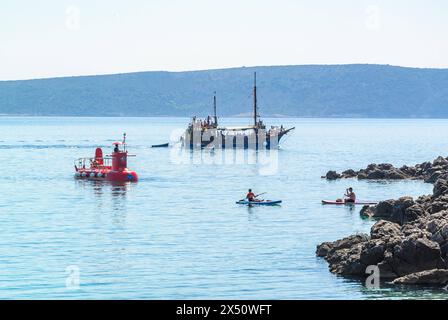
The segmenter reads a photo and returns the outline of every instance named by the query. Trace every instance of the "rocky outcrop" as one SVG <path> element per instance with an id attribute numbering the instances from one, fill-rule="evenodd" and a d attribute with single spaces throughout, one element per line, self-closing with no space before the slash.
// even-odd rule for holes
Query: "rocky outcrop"
<path id="1" fill-rule="evenodd" d="M 420 272 L 414 273 L 398 278 L 393 281 L 394 284 L 401 285 L 421 284 L 422 285 L 439 285 L 444 286 L 448 284 L 448 270 L 442 269 L 433 269 L 431 270 L 427 270 Z"/>
<path id="2" fill-rule="evenodd" d="M 330 251 L 333 252 L 343 249 L 349 248 L 356 244 L 360 243 L 364 241 L 368 240 L 369 236 L 365 234 L 361 234 L 357 235 L 353 235 L 343 239 L 335 241 L 336 242 L 325 242 L 318 246 L 317 249 L 317 256 L 322 257 L 324 257 L 328 255 Z"/>
<path id="3" fill-rule="evenodd" d="M 403 166 L 399 168 L 394 167 L 392 164 L 385 163 L 381 164 L 370 164 L 364 169 L 357 171 L 350 169 L 345 171 L 340 174 L 335 171 L 329 171 L 323 178 L 330 180 L 335 180 L 343 178 L 352 178 L 378 180 L 392 180 L 415 179 L 419 179 L 429 183 L 435 183 L 439 178 L 448 179 L 448 158 L 440 156 L 432 162 L 426 162 L 412 166 Z"/>
<path id="4" fill-rule="evenodd" d="M 360 212 L 361 216 L 371 218 L 384 219 L 401 224 L 413 221 L 423 216 L 427 215 L 424 205 L 415 201 L 414 201 L 412 197 L 403 197 L 396 200 L 391 199 L 384 201 L 379 202 L 379 204 L 375 206 L 364 206 Z"/>
<path id="5" fill-rule="evenodd" d="M 416 199 L 409 197 L 403 197 L 399 199 L 382 201 L 378 205 L 361 209 L 361 215 L 379 220 L 372 227 L 368 235 L 355 235 L 333 242 L 326 242 L 318 246 L 316 254 L 327 261 L 331 272 L 344 275 L 367 276 L 366 268 L 371 265 L 378 266 L 381 278 L 387 278 L 396 279 L 395 283 L 399 284 L 414 283 L 445 283 L 443 276 L 448 269 L 448 180 L 438 179 L 434 185 L 433 194 L 429 196 L 423 196 Z"/>
<path id="6" fill-rule="evenodd" d="M 317 246 L 317 255 L 325 258 L 329 265 L 330 271 L 337 274 L 344 275 L 366 276 L 366 268 L 371 265 L 377 265 L 380 271 L 380 275 L 383 279 L 388 278 L 396 278 L 426 270 L 447 268 L 447 259 L 446 248 L 442 249 L 447 243 L 445 237 L 439 238 L 434 234 L 425 229 L 421 230 L 417 227 L 406 225 L 406 228 L 395 223 L 384 220 L 380 220 L 373 226 L 369 235 L 353 236 L 339 240 L 333 243 L 329 242 Z M 448 212 L 444 213 L 448 216 Z"/>
<path id="7" fill-rule="evenodd" d="M 329 180 L 336 180 L 342 178 L 342 175 L 337 173 L 336 171 L 328 171 L 326 175 L 325 176 L 326 179 Z"/>

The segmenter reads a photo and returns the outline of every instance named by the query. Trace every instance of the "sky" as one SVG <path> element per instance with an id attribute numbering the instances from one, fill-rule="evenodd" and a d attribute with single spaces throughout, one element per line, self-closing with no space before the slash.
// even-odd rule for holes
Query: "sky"
<path id="1" fill-rule="evenodd" d="M 417 67 L 448 68 L 448 1 L 443 0 L 251 0 L 103 0 L 0 0 L 0 80 L 10 80 L 162 70 L 175 71 L 213 69 L 245 66 L 368 63 Z"/>

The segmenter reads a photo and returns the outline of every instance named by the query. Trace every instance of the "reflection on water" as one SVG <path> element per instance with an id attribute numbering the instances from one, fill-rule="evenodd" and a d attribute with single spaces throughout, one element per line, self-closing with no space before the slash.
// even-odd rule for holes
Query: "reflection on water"
<path id="1" fill-rule="evenodd" d="M 86 189 L 92 189 L 95 196 L 102 197 L 106 193 L 110 193 L 114 197 L 125 197 L 127 193 L 131 188 L 131 184 L 138 184 L 135 182 L 117 182 L 97 180 L 77 179 L 75 180 L 79 187 Z"/>
<path id="2" fill-rule="evenodd" d="M 88 190 L 92 190 L 92 193 L 97 199 L 98 210 L 104 209 L 103 201 L 109 201 L 111 207 L 114 212 L 126 213 L 127 207 L 127 195 L 130 190 L 138 183 L 134 182 L 116 182 L 97 180 L 86 180 L 76 179 L 76 182 L 79 188 L 80 187 Z"/>
<path id="3" fill-rule="evenodd" d="M 183 148 L 179 146 L 170 147 L 170 160 L 173 165 L 202 165 L 206 171 L 208 166 L 240 166 L 245 167 L 257 174 L 264 175 L 274 175 L 278 173 L 279 165 L 279 156 L 280 150 L 276 149 L 261 150 L 241 149 L 214 149 L 210 150 L 206 149 L 200 149 L 192 150 L 188 148 Z"/>
<path id="4" fill-rule="evenodd" d="M 135 182 L 115 182 L 99 180 L 86 180 L 76 179 L 77 186 L 87 190 L 91 190 L 93 195 L 95 196 L 96 214 L 101 215 L 107 214 L 108 211 L 111 215 L 111 221 L 115 226 L 124 227 L 129 206 L 127 197 L 129 192 L 139 183 Z"/>
<path id="5" fill-rule="evenodd" d="M 379 300 L 378 299 L 384 300 L 403 299 L 442 299 L 446 300 L 448 297 L 448 291 L 444 288 L 440 286 L 436 286 L 434 287 L 422 285 L 406 286 L 399 286 L 392 284 L 391 279 L 385 279 L 380 282 L 379 288 L 368 287 L 366 284 L 366 279 L 354 276 L 343 276 L 337 275 L 336 278 L 351 287 L 357 288 L 361 295 L 359 299 Z"/>
<path id="6" fill-rule="evenodd" d="M 446 300 L 448 297 L 448 293 L 444 288 L 440 287 L 416 286 L 408 287 L 410 286 L 397 286 L 392 284 L 391 282 L 383 281 L 381 285 L 380 289 L 369 289 L 363 286 L 361 291 L 366 299 L 441 299 Z"/>

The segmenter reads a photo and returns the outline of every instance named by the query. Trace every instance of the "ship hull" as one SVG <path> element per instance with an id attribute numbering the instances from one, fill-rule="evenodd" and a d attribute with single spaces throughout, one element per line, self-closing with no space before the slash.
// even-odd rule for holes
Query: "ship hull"
<path id="1" fill-rule="evenodd" d="M 95 180 L 107 181 L 116 182 L 138 182 L 138 176 L 135 171 L 126 170 L 118 171 L 107 169 L 101 169 L 101 170 L 89 168 L 90 169 L 80 169 L 76 171 L 74 176 L 76 179 Z"/>
<path id="2" fill-rule="evenodd" d="M 257 150 L 262 149 L 278 149 L 281 139 L 290 131 L 295 128 L 290 128 L 292 129 L 285 130 L 273 136 L 266 134 L 264 138 L 256 135 L 252 137 L 246 136 L 239 137 L 236 135 L 223 135 L 211 136 L 207 133 L 201 133 L 200 136 L 196 134 L 195 139 L 187 132 L 182 140 L 182 146 L 191 149 L 242 149 L 253 149 Z"/>

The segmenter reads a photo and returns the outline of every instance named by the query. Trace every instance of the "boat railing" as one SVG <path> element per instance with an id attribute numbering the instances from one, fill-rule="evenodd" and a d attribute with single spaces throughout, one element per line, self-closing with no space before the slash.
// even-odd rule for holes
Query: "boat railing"
<path id="1" fill-rule="evenodd" d="M 96 169 L 106 169 L 110 168 L 112 161 L 112 157 L 110 156 L 105 156 L 107 157 L 94 158 L 96 157 L 90 158 L 80 158 L 74 161 L 74 164 L 77 169 L 95 168 Z"/>

